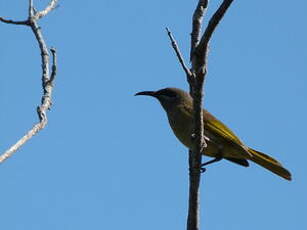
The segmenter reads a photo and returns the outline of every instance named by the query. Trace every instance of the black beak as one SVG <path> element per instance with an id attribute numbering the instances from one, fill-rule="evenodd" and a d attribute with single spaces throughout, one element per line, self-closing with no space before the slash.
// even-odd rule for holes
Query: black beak
<path id="1" fill-rule="evenodd" d="M 142 95 L 151 96 L 155 97 L 156 96 L 156 92 L 154 91 L 142 91 L 144 92 L 139 92 L 135 94 L 135 96 Z"/>

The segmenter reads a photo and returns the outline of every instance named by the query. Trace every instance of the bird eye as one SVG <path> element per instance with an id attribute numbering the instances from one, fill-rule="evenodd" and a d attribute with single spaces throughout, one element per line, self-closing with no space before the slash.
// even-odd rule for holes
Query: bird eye
<path id="1" fill-rule="evenodd" d="M 177 94 L 175 92 L 167 90 L 163 90 L 165 91 L 161 91 L 159 94 L 162 96 L 165 96 L 171 98 L 176 98 L 177 96 Z"/>

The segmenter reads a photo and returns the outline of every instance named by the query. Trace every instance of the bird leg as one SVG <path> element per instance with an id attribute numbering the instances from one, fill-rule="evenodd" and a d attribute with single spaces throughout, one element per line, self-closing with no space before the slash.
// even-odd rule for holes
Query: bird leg
<path id="1" fill-rule="evenodd" d="M 205 172 L 206 170 L 206 168 L 204 166 L 217 162 L 223 159 L 222 157 L 217 157 L 211 160 L 201 164 L 201 173 Z"/>
<path id="2" fill-rule="evenodd" d="M 222 157 L 217 157 L 211 160 L 201 164 L 201 167 L 211 164 L 215 162 L 217 162 L 223 159 Z"/>
<path id="3" fill-rule="evenodd" d="M 219 149 L 217 155 L 216 153 L 216 157 L 213 159 L 201 164 L 201 171 L 202 173 L 206 171 L 206 167 L 205 169 L 204 166 L 217 162 L 221 161 L 223 158 L 222 153 L 222 149 L 223 147 L 219 145 L 218 148 Z"/>

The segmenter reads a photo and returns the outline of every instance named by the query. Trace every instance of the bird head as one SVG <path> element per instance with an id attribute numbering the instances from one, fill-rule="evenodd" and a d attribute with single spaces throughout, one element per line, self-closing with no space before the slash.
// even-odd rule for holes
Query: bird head
<path id="1" fill-rule="evenodd" d="M 190 95 L 186 92 L 180 89 L 176 88 L 165 88 L 157 91 L 146 91 L 140 92 L 135 94 L 135 96 L 140 95 L 152 96 L 159 100 L 164 109 L 168 112 L 173 109 L 183 104 L 190 105 L 192 105 L 192 99 Z"/>

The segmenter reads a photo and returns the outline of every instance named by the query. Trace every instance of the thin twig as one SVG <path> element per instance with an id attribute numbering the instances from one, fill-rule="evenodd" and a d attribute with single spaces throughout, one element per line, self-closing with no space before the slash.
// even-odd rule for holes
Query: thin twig
<path id="1" fill-rule="evenodd" d="M 5 18 L 0 17 L 0 21 L 8 24 L 23 25 L 28 25 L 28 20 L 22 21 L 16 21 L 8 19 L 3 19 Z"/>
<path id="2" fill-rule="evenodd" d="M 36 13 L 35 15 L 35 19 L 37 20 L 43 17 L 49 13 L 51 11 L 56 8 L 58 0 L 51 0 L 45 9 Z"/>
<path id="3" fill-rule="evenodd" d="M 37 107 L 37 113 L 39 118 L 39 122 L 32 127 L 26 134 L 0 156 L 0 163 L 4 162 L 8 158 L 12 156 L 17 150 L 29 140 L 37 133 L 45 127 L 48 121 L 46 112 L 50 109 L 52 103 L 51 99 L 53 87 L 53 82 L 56 76 L 57 64 L 57 60 L 56 51 L 54 48 L 50 49 L 53 57 L 52 70 L 51 75 L 49 72 L 49 54 L 47 46 L 42 34 L 39 26 L 37 20 L 48 14 L 51 10 L 55 8 L 55 4 L 57 3 L 57 0 L 51 0 L 51 1 L 44 11 L 37 13 L 35 12 L 33 4 L 33 0 L 29 0 L 28 20 L 24 21 L 18 22 L 10 20 L 6 20 L 0 17 L 0 21 L 7 23 L 14 24 L 20 24 L 30 26 L 35 36 L 39 46 L 41 52 L 42 68 L 42 83 L 43 93 L 41 101 L 41 105 Z"/>
<path id="4" fill-rule="evenodd" d="M 172 46 L 180 63 L 188 78 L 193 76 L 192 75 L 192 74 L 188 67 L 187 67 L 185 63 L 182 55 L 175 39 L 169 29 L 166 26 L 166 30 L 169 37 L 171 41 Z"/>
<path id="5" fill-rule="evenodd" d="M 192 24 L 191 41 L 190 57 L 190 61 L 192 61 L 193 53 L 196 46 L 198 45 L 200 37 L 202 24 L 203 22 L 203 17 L 208 5 L 208 0 L 200 0 L 194 12 L 192 20 Z"/>

